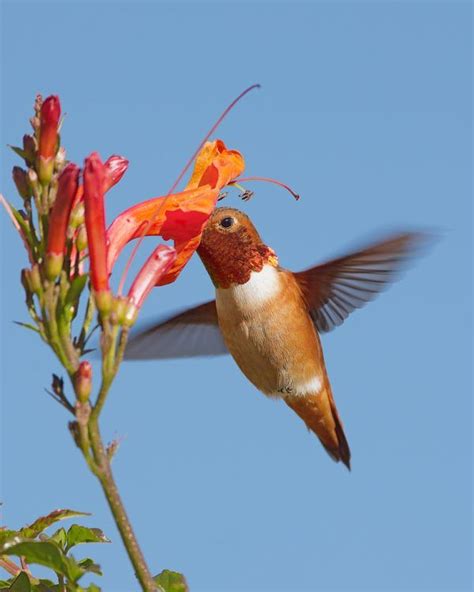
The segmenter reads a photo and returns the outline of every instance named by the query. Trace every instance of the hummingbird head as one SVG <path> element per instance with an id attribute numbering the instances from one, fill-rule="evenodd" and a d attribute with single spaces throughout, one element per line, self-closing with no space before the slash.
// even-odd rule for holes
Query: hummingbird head
<path id="1" fill-rule="evenodd" d="M 239 210 L 232 208 L 216 208 L 205 227 L 200 245 L 197 251 L 211 278 L 216 287 L 227 288 L 232 284 L 245 284 L 250 278 L 250 274 L 254 271 L 261 271 L 265 263 L 278 267 L 278 260 L 274 251 L 263 243 L 257 231 L 248 216 Z"/>

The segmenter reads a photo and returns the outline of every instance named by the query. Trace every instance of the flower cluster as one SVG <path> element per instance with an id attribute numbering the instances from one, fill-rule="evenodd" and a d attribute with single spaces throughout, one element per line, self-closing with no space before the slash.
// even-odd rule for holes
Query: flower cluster
<path id="1" fill-rule="evenodd" d="M 20 210 L 3 201 L 25 244 L 31 266 L 21 271 L 26 301 L 35 325 L 30 325 L 50 345 L 70 374 L 78 401 L 84 401 L 89 395 L 92 369 L 82 359 L 96 313 L 103 335 L 101 341 L 104 358 L 116 347 L 112 343 L 120 331 L 127 330 L 135 321 L 138 312 L 153 287 L 174 282 L 198 246 L 203 229 L 216 204 L 222 188 L 234 182 L 244 170 L 244 160 L 239 152 L 227 149 L 221 140 L 207 141 L 196 157 L 192 174 L 184 190 L 153 198 L 134 205 L 115 218 L 107 229 L 104 197 L 106 193 L 120 181 L 128 168 L 128 161 L 122 156 L 114 155 L 103 161 L 96 151 L 87 157 L 82 168 L 66 159 L 66 153 L 60 142 L 61 108 L 58 96 L 51 96 L 44 100 L 38 95 L 35 104 L 35 113 L 31 120 L 33 134 L 24 136 L 22 147 L 13 148 L 24 160 L 26 168 L 14 167 L 13 178 L 24 205 Z M 158 236 L 173 241 L 173 246 L 161 244 L 156 247 L 137 274 L 126 296 L 112 292 L 110 279 L 119 256 L 128 242 L 145 236 Z M 79 312 L 81 296 L 87 285 L 91 288 L 82 324 L 77 337 L 72 337 L 72 324 Z"/>

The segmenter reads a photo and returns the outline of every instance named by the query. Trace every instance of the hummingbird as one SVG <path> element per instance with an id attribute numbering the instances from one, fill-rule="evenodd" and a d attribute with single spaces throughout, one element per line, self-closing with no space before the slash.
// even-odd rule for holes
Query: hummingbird
<path id="1" fill-rule="evenodd" d="M 281 267 L 275 251 L 264 243 L 249 217 L 237 208 L 221 207 L 215 210 L 204 229 L 198 253 L 215 287 L 215 299 L 185 310 L 132 336 L 124 356 L 129 359 L 154 359 L 231 354 L 241 371 L 256 388 L 268 397 L 280 399 L 303 420 L 309 430 L 315 434 L 331 458 L 337 462 L 341 461 L 350 470 L 351 452 L 335 402 L 325 365 L 320 335 L 342 324 L 349 314 L 372 299 L 397 277 L 404 265 L 425 241 L 426 235 L 418 232 L 407 232 L 394 235 L 356 251 L 299 272 L 293 272 Z"/>

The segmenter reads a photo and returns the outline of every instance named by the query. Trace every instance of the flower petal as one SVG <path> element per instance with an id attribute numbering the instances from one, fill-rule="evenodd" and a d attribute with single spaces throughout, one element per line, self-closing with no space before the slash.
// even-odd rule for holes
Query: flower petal
<path id="1" fill-rule="evenodd" d="M 135 310 L 140 309 L 149 293 L 163 275 L 170 267 L 176 259 L 176 252 L 174 248 L 164 245 L 159 245 L 153 252 L 139 271 L 129 291 L 128 297 Z"/>
<path id="2" fill-rule="evenodd" d="M 112 155 L 105 161 L 104 165 L 106 172 L 105 184 L 104 188 L 104 192 L 106 192 L 119 182 L 125 173 L 128 167 L 129 163 L 127 159 L 122 156 L 118 155 Z"/>
<path id="3" fill-rule="evenodd" d="M 193 173 L 186 189 L 180 193 L 154 198 L 131 207 L 117 217 L 107 231 L 108 249 L 108 269 L 110 273 L 121 251 L 128 242 L 144 235 L 149 236 L 161 235 L 165 240 L 173 239 L 178 256 L 171 271 L 166 274 L 166 281 L 160 279 L 160 284 L 170 282 L 174 280 L 199 244 L 202 231 L 217 202 L 219 190 L 243 172 L 245 166 L 243 157 L 239 152 L 227 149 L 221 139 L 205 144 L 197 158 Z"/>
<path id="4" fill-rule="evenodd" d="M 120 253 L 127 243 L 142 236 L 145 229 L 147 236 L 162 235 L 165 240 L 171 239 L 182 242 L 188 240 L 201 233 L 204 225 L 214 208 L 217 198 L 217 190 L 211 190 L 207 187 L 203 187 L 168 196 L 154 198 L 131 207 L 116 218 L 107 230 L 108 254 L 108 268 L 110 273 Z M 148 222 L 153 219 L 152 224 Z"/>

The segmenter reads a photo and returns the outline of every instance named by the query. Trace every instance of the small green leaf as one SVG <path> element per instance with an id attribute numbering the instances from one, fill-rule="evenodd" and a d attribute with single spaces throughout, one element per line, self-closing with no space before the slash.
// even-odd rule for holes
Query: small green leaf
<path id="1" fill-rule="evenodd" d="M 69 549 L 76 545 L 84 543 L 108 543 L 110 541 L 99 528 L 89 528 L 74 523 L 69 529 L 67 533 L 67 548 Z"/>
<path id="2" fill-rule="evenodd" d="M 101 592 L 101 589 L 97 586 L 95 584 L 91 584 L 86 588 L 82 588 L 83 592 Z"/>
<path id="3" fill-rule="evenodd" d="M 24 150 L 18 147 L 9 145 L 9 148 L 22 158 L 25 159 L 26 159 L 26 154 Z"/>
<path id="4" fill-rule="evenodd" d="M 177 572 L 170 571 L 165 569 L 161 573 L 154 577 L 154 581 L 160 585 L 164 590 L 166 592 L 190 592 L 186 581 L 183 575 Z"/>
<path id="5" fill-rule="evenodd" d="M 58 509 L 45 516 L 39 518 L 29 525 L 23 528 L 19 532 L 20 536 L 27 538 L 34 538 L 57 521 L 77 516 L 86 516 L 91 514 L 68 509 Z"/>
<path id="6" fill-rule="evenodd" d="M 36 327 L 33 325 L 32 324 L 19 321 L 13 321 L 14 323 L 15 324 L 24 328 L 29 329 L 37 333 L 41 333 L 40 332 L 37 327 Z"/>
<path id="7" fill-rule="evenodd" d="M 23 541 L 12 544 L 5 544 L 1 553 L 7 555 L 23 556 L 28 563 L 38 564 L 52 569 L 57 573 L 64 575 L 70 580 L 75 582 L 83 575 L 84 571 L 72 557 L 67 557 L 56 543 L 48 541 Z"/>
<path id="8" fill-rule="evenodd" d="M 12 578 L 8 580 L 0 580 L 0 589 L 8 589 L 13 581 L 13 578 Z"/>
<path id="9" fill-rule="evenodd" d="M 31 584 L 28 575 L 23 571 L 18 574 L 18 575 L 12 583 L 9 589 L 12 592 L 31 592 Z"/>
<path id="10" fill-rule="evenodd" d="M 32 246 L 34 243 L 33 236 L 28 222 L 24 219 L 19 210 L 16 209 L 13 205 L 9 203 L 9 206 L 14 217 L 16 221 L 20 227 L 29 245 Z"/>
<path id="11" fill-rule="evenodd" d="M 96 564 L 93 560 L 89 558 L 85 558 L 85 559 L 78 561 L 78 565 L 87 572 L 95 573 L 96 574 L 102 576 L 103 574 L 101 570 L 100 565 Z"/>
<path id="12" fill-rule="evenodd" d="M 63 550 L 66 546 L 67 540 L 67 535 L 65 530 L 62 526 L 48 539 L 54 542 L 60 546 Z"/>

